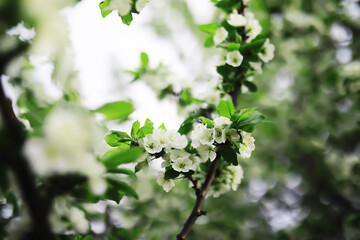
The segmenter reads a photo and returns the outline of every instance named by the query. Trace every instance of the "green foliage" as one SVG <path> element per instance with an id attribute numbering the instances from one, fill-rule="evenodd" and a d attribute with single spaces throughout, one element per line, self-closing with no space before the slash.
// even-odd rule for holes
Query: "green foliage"
<path id="1" fill-rule="evenodd" d="M 109 3 L 110 5 L 110 0 L 104 0 L 106 1 L 102 1 L 99 5 L 99 9 L 100 7 L 102 17 L 104 18 L 114 10 L 112 10 L 108 9 Z"/>
<path id="2" fill-rule="evenodd" d="M 143 68 L 147 68 L 149 63 L 149 59 L 148 55 L 144 52 L 141 52 L 140 58 L 141 60 L 141 67 Z"/>
<path id="3" fill-rule="evenodd" d="M 127 25 L 130 25 L 133 19 L 132 14 L 130 13 L 124 16 L 122 16 L 118 15 L 121 17 L 123 23 Z"/>
<path id="4" fill-rule="evenodd" d="M 125 132 L 117 131 L 112 130 L 112 131 L 109 132 L 111 133 L 105 136 L 105 140 L 109 145 L 113 147 L 120 146 L 124 143 L 129 142 L 134 142 L 135 140 L 126 133 Z"/>
<path id="5" fill-rule="evenodd" d="M 183 122 L 178 130 L 179 133 L 183 135 L 189 133 L 193 128 L 193 126 L 194 120 L 192 116 L 190 116 L 190 117 L 184 120 L 184 122 Z"/>
<path id="6" fill-rule="evenodd" d="M 111 188 L 109 189 L 115 189 L 120 192 L 120 193 L 136 199 L 138 199 L 139 196 L 138 195 L 135 191 L 130 185 L 116 177 L 110 176 L 106 177 L 106 179 Z M 121 199 L 121 198 L 116 201 L 118 204 Z M 119 196 L 121 196 L 120 194 Z M 112 200 L 114 200 L 113 198 Z"/>
<path id="7" fill-rule="evenodd" d="M 202 31 L 208 33 L 212 35 L 214 35 L 216 31 L 219 27 L 217 23 L 210 23 L 212 24 L 207 24 L 199 25 L 198 28 Z"/>
<path id="8" fill-rule="evenodd" d="M 173 179 L 177 178 L 180 174 L 180 172 L 178 172 L 175 170 L 170 166 L 168 167 L 167 167 L 165 171 L 164 178 L 166 180 Z"/>
<path id="9" fill-rule="evenodd" d="M 134 122 L 132 126 L 131 132 L 131 136 L 134 140 L 135 139 L 139 130 L 140 126 L 140 124 L 138 120 Z"/>
<path id="10" fill-rule="evenodd" d="M 110 169 L 106 172 L 111 173 L 124 174 L 129 176 L 134 179 L 136 179 L 136 175 L 135 174 L 132 170 L 124 168 L 112 168 Z"/>
<path id="11" fill-rule="evenodd" d="M 227 101 L 221 100 L 218 106 L 217 105 L 217 110 L 221 116 L 226 117 L 230 119 L 231 119 L 236 110 L 234 104 L 233 105 L 232 101 Z"/>
<path id="12" fill-rule="evenodd" d="M 237 165 L 238 165 L 237 156 L 235 151 L 230 144 L 222 144 L 224 145 L 220 145 L 220 154 L 225 161 L 230 164 Z"/>
<path id="13" fill-rule="evenodd" d="M 108 103 L 93 111 L 103 114 L 107 119 L 114 120 L 125 120 L 134 110 L 134 108 L 131 102 L 125 101 L 118 101 L 116 102 Z"/>
<path id="14" fill-rule="evenodd" d="M 199 117 L 203 124 L 204 124 L 208 127 L 206 128 L 213 128 L 214 126 L 214 125 L 213 121 L 205 117 L 201 116 Z"/>
<path id="15" fill-rule="evenodd" d="M 107 152 L 101 159 L 101 160 L 106 167 L 106 168 L 110 170 L 112 169 L 116 169 L 119 165 L 136 161 L 143 153 L 142 149 L 138 147 L 133 147 L 128 149 L 118 148 L 112 149 Z"/>

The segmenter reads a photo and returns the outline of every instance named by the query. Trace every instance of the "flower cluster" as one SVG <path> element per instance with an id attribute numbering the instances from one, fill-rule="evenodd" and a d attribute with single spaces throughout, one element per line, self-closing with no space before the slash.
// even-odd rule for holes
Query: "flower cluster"
<path id="1" fill-rule="evenodd" d="M 255 149 L 254 140 L 250 133 L 240 130 L 231 127 L 232 122 L 228 117 L 219 116 L 212 121 L 208 119 L 208 123 L 196 123 L 193 130 L 190 134 L 190 139 L 173 130 L 166 130 L 163 128 L 154 129 L 153 132 L 138 140 L 139 145 L 146 151 L 146 154 L 155 158 L 162 157 L 163 161 L 161 166 L 167 170 L 171 169 L 180 174 L 185 174 L 190 172 L 199 173 L 201 172 L 200 164 L 214 161 L 219 153 L 215 150 L 218 146 L 226 144 L 231 144 L 237 147 L 237 161 L 243 158 L 250 158 L 251 152 Z M 231 189 L 236 190 L 241 181 L 242 175 L 242 170 L 240 166 L 230 164 L 224 171 L 224 175 L 219 183 L 227 186 L 217 187 L 213 191 L 220 195 L 224 189 Z M 164 172 L 159 172 L 157 182 L 168 192 L 175 185 L 174 180 L 166 177 Z"/>
<path id="2" fill-rule="evenodd" d="M 218 54 L 218 66 L 227 64 L 234 67 L 239 67 L 242 63 L 244 58 L 239 49 L 229 49 L 228 45 L 233 42 L 229 39 L 230 33 L 222 26 L 215 31 L 215 33 L 213 36 L 213 40 L 216 46 L 220 46 Z M 262 29 L 258 21 L 250 10 L 246 9 L 244 16 L 238 13 L 235 8 L 232 13 L 228 16 L 227 22 L 236 29 L 239 27 L 245 27 L 246 35 L 245 42 L 251 42 L 260 34 Z M 264 62 L 268 62 L 273 59 L 275 47 L 270 42 L 267 38 L 265 42 L 257 56 Z"/>
<path id="3" fill-rule="evenodd" d="M 98 143 L 103 139 L 103 133 L 97 125 L 86 112 L 71 106 L 58 106 L 46 117 L 44 125 L 44 137 L 40 138 L 33 138 L 28 140 L 25 145 L 25 153 L 29 160 L 32 167 L 37 174 L 41 176 L 49 176 L 55 174 L 80 173 L 88 177 L 89 184 L 92 190 L 95 194 L 102 194 L 106 189 L 106 184 L 102 176 L 105 171 L 104 165 L 96 161 L 96 157 L 94 153 L 98 148 Z"/>

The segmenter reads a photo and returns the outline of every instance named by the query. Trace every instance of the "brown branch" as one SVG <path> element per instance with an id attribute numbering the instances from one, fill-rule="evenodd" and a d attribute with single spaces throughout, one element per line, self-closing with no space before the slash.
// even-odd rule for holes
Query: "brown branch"
<path id="1" fill-rule="evenodd" d="M 221 158 L 221 157 L 218 150 L 217 152 L 217 156 L 215 160 L 213 161 L 207 174 L 206 177 L 205 181 L 202 186 L 197 192 L 196 190 L 196 201 L 192 211 L 188 218 L 182 227 L 180 232 L 177 236 L 176 240 L 182 240 L 186 239 L 187 236 L 195 222 L 196 222 L 197 218 L 203 215 L 206 215 L 206 212 L 202 210 L 202 207 L 204 203 L 205 198 L 213 181 L 215 178 L 215 174 L 219 163 Z"/>

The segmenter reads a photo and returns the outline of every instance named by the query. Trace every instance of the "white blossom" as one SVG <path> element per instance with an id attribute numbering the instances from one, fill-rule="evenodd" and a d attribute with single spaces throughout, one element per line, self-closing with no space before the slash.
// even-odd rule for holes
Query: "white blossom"
<path id="1" fill-rule="evenodd" d="M 35 36 L 36 35 L 35 30 L 34 28 L 29 29 L 24 26 L 24 22 L 20 22 L 19 24 L 14 27 L 13 27 L 7 31 L 7 34 L 12 36 L 17 35 L 18 35 L 19 39 L 20 40 L 24 42 L 31 42 L 31 41 Z"/>
<path id="2" fill-rule="evenodd" d="M 266 39 L 266 40 L 261 50 L 258 54 L 258 57 L 264 62 L 268 62 L 274 58 L 275 45 L 271 44 L 269 39 Z"/>
<path id="3" fill-rule="evenodd" d="M 103 141 L 103 134 L 91 117 L 80 109 L 68 106 L 57 106 L 44 120 L 44 138 L 33 138 L 28 140 L 25 144 L 24 151 L 35 173 L 42 176 L 47 176 L 55 174 L 80 173 L 86 175 L 91 189 L 96 194 L 102 194 L 106 189 L 106 185 L 102 175 L 106 172 L 103 165 L 97 161 L 94 152 L 99 142 Z"/>
<path id="4" fill-rule="evenodd" d="M 211 163 L 216 157 L 216 152 L 215 152 L 213 147 L 208 145 L 201 145 L 197 148 L 198 154 L 199 152 L 201 162 L 205 162 L 210 159 Z"/>
<path id="5" fill-rule="evenodd" d="M 227 56 L 227 51 L 225 49 L 221 48 L 220 47 L 217 51 L 217 66 L 221 66 L 226 64 Z"/>
<path id="6" fill-rule="evenodd" d="M 191 133 L 192 145 L 195 148 L 197 148 L 201 145 L 199 144 L 208 145 L 212 145 L 214 142 L 214 129 L 210 129 L 205 126 L 205 125 L 199 123 L 197 124 L 196 125 L 194 131 Z"/>
<path id="7" fill-rule="evenodd" d="M 83 234 L 87 233 L 89 229 L 89 224 L 85 216 L 84 212 L 78 209 L 78 208 L 73 207 L 71 208 L 70 208 L 68 216 L 70 221 L 76 232 Z"/>
<path id="8" fill-rule="evenodd" d="M 234 51 L 228 52 L 227 54 L 227 58 L 226 63 L 234 67 L 236 67 L 240 66 L 243 60 L 243 56 L 241 55 L 240 51 L 236 50 Z"/>
<path id="9" fill-rule="evenodd" d="M 145 7 L 148 2 L 148 0 L 137 0 L 135 6 L 136 10 L 139 12 Z"/>
<path id="10" fill-rule="evenodd" d="M 118 12 L 120 16 L 125 16 L 129 13 L 130 13 L 132 5 L 132 0 L 111 0 L 109 6 L 106 8 L 110 9 L 108 10 L 117 9 Z"/>
<path id="11" fill-rule="evenodd" d="M 174 181 L 171 179 L 165 180 L 164 177 L 164 172 L 160 172 L 158 173 L 157 182 L 158 184 L 163 187 L 163 189 L 167 192 L 169 192 L 175 185 Z"/>
<path id="12" fill-rule="evenodd" d="M 227 129 L 225 130 L 226 132 L 226 138 L 233 142 L 236 142 L 240 140 L 240 136 L 237 130 L 232 128 L 231 129 Z"/>
<path id="13" fill-rule="evenodd" d="M 217 127 L 224 127 L 231 124 L 231 120 L 229 118 L 221 116 L 217 117 L 215 117 L 214 120 L 214 126 Z"/>
<path id="14" fill-rule="evenodd" d="M 185 148 L 187 146 L 188 142 L 188 141 L 185 135 L 181 135 L 181 134 L 174 130 L 171 130 L 167 131 L 167 136 L 169 139 L 169 146 L 173 147 L 171 148 L 181 149 Z"/>
<path id="15" fill-rule="evenodd" d="M 227 168 L 230 172 L 230 184 L 233 191 L 236 191 L 239 185 L 240 184 L 243 177 L 243 170 L 241 166 L 239 165 L 235 166 L 232 165 L 227 167 Z"/>
<path id="16" fill-rule="evenodd" d="M 170 152 L 170 160 L 174 162 L 178 160 L 176 159 L 183 158 L 188 158 L 190 157 L 190 153 L 189 153 L 184 150 L 175 149 Z"/>
<path id="17" fill-rule="evenodd" d="M 238 14 L 237 10 L 234 10 L 233 13 L 230 14 L 228 20 L 227 20 L 230 25 L 236 27 L 244 26 L 246 23 L 246 19 L 243 15 L 239 14 Z"/>
<path id="18" fill-rule="evenodd" d="M 262 28 L 258 20 L 254 18 L 252 19 L 247 20 L 246 29 L 247 42 L 249 42 L 256 38 L 261 32 L 262 30 Z"/>
<path id="19" fill-rule="evenodd" d="M 158 140 L 159 138 L 160 143 L 162 148 L 167 146 L 170 142 L 170 140 L 167 132 L 163 129 L 159 128 L 160 129 L 155 129 L 153 130 L 153 134 Z"/>
<path id="20" fill-rule="evenodd" d="M 251 154 L 251 153 L 255 148 L 255 143 L 254 145 L 255 140 L 251 135 L 251 134 L 244 131 L 241 133 L 242 137 L 242 142 L 240 145 L 240 149 L 239 149 L 241 157 L 244 158 L 250 158 Z"/>
<path id="21" fill-rule="evenodd" d="M 261 62 L 249 62 L 249 64 L 252 68 L 253 69 L 254 69 L 256 73 L 260 74 L 262 73 L 262 69 L 261 65 L 262 66 Z"/>
<path id="22" fill-rule="evenodd" d="M 214 136 L 215 142 L 220 143 L 225 143 L 226 141 L 226 133 L 224 128 L 219 127 L 215 127 L 214 130 Z"/>
<path id="23" fill-rule="evenodd" d="M 360 74 L 360 62 L 358 59 L 357 61 L 353 61 L 343 66 L 342 71 L 343 69 L 343 74 L 348 77 L 358 77 Z"/>
<path id="24" fill-rule="evenodd" d="M 152 134 L 148 134 L 143 138 L 139 140 L 140 146 L 144 147 L 147 152 L 151 154 L 153 154 L 161 152 L 163 148 L 161 143 L 159 139 Z"/>
<path id="25" fill-rule="evenodd" d="M 221 27 L 217 29 L 213 37 L 214 43 L 217 45 L 221 43 L 227 38 L 228 34 L 228 33 L 224 27 Z"/>
<path id="26" fill-rule="evenodd" d="M 192 169 L 193 163 L 189 158 L 177 158 L 176 161 L 172 162 L 172 165 L 173 169 L 179 172 L 187 172 Z"/>

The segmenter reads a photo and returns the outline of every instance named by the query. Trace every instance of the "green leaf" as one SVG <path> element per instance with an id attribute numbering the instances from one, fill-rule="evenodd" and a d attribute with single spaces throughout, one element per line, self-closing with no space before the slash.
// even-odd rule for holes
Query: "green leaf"
<path id="1" fill-rule="evenodd" d="M 130 13 L 124 16 L 120 16 L 122 20 L 123 23 L 127 25 L 130 25 L 133 19 L 131 12 Z"/>
<path id="2" fill-rule="evenodd" d="M 87 235 L 87 236 L 82 239 L 85 240 L 92 240 L 93 238 L 93 236 L 91 235 Z"/>
<path id="3" fill-rule="evenodd" d="M 213 39 L 213 36 L 212 35 L 210 36 L 205 40 L 204 47 L 209 48 L 213 47 L 214 45 L 215 47 L 215 43 Z"/>
<path id="4" fill-rule="evenodd" d="M 118 101 L 116 102 L 108 103 L 93 111 L 103 114 L 109 119 L 112 120 L 118 119 L 123 120 L 127 118 L 134 110 L 132 103 L 125 101 Z"/>
<path id="5" fill-rule="evenodd" d="M 229 51 L 239 50 L 241 45 L 240 43 L 229 43 L 228 48 Z"/>
<path id="6" fill-rule="evenodd" d="M 226 118 L 231 118 L 232 116 L 235 112 L 236 111 L 234 106 L 232 102 L 233 101 L 227 101 L 221 100 L 217 108 L 217 110 L 221 116 L 228 117 Z"/>
<path id="7" fill-rule="evenodd" d="M 257 123 L 261 122 L 265 119 L 264 115 L 257 111 L 255 111 L 255 108 L 251 108 L 249 109 L 245 109 L 241 110 L 240 114 L 235 117 L 232 118 L 233 122 L 232 125 L 234 128 L 241 129 L 248 132 L 252 132 L 254 127 L 253 125 L 257 124 Z"/>
<path id="8" fill-rule="evenodd" d="M 139 147 L 132 147 L 134 148 L 126 149 L 126 150 L 119 148 L 113 149 L 109 151 L 102 157 L 102 161 L 107 169 L 115 169 L 119 165 L 136 161 L 143 153 L 143 150 Z"/>
<path id="9" fill-rule="evenodd" d="M 113 147 L 120 146 L 125 142 L 134 142 L 134 141 L 127 133 L 119 131 L 113 131 L 112 129 L 111 133 L 105 136 L 105 140 L 109 145 Z"/>
<path id="10" fill-rule="evenodd" d="M 141 52 L 140 59 L 141 57 L 141 63 L 142 67 L 146 68 L 148 66 L 149 60 L 148 56 L 145 52 Z"/>
<path id="11" fill-rule="evenodd" d="M 255 92 L 257 91 L 257 87 L 253 82 L 247 81 L 243 81 L 244 85 L 250 90 L 248 91 Z"/>
<path id="12" fill-rule="evenodd" d="M 153 127 L 153 122 L 148 118 L 147 118 L 144 124 L 144 126 L 148 126 Z"/>
<path id="13" fill-rule="evenodd" d="M 231 117 L 232 122 L 240 122 L 249 118 L 252 113 L 258 108 L 254 107 L 252 108 L 245 108 L 240 110 L 240 113 L 236 114 L 234 114 L 232 118 Z"/>
<path id="14" fill-rule="evenodd" d="M 135 121 L 132 126 L 131 132 L 131 136 L 134 140 L 135 139 L 140 127 L 140 125 L 139 121 Z"/>
<path id="15" fill-rule="evenodd" d="M 200 25 L 198 26 L 199 30 L 203 31 L 204 32 L 208 33 L 212 35 L 214 35 L 216 31 L 219 27 L 217 23 L 212 23 L 210 24 L 206 24 Z"/>
<path id="16" fill-rule="evenodd" d="M 144 126 L 140 128 L 137 134 L 137 138 L 139 139 L 144 137 L 148 134 L 152 134 L 153 132 L 154 127 L 148 126 Z"/>
<path id="17" fill-rule="evenodd" d="M 205 117 L 201 116 L 199 118 L 201 119 L 202 123 L 206 124 L 207 126 L 207 128 L 213 128 L 214 126 L 213 120 L 212 122 L 210 119 L 209 119 Z"/>
<path id="18" fill-rule="evenodd" d="M 103 200 L 112 200 L 119 204 L 121 200 L 124 196 L 126 194 L 119 192 L 119 190 L 117 188 L 110 183 L 108 181 L 108 186 L 106 191 L 105 193 L 102 197 Z"/>
<path id="19" fill-rule="evenodd" d="M 122 193 L 130 197 L 135 197 L 133 198 L 138 199 L 138 195 L 132 187 L 125 182 L 115 177 L 109 176 L 106 178 L 109 184 L 110 183 L 113 187 L 118 190 Z"/>
<path id="20" fill-rule="evenodd" d="M 159 129 L 162 129 L 166 131 L 166 128 L 163 122 L 159 127 Z"/>
<path id="21" fill-rule="evenodd" d="M 251 50 L 255 52 L 259 51 L 262 47 L 266 40 L 266 38 L 261 37 L 257 37 L 259 38 L 255 39 L 249 43 L 245 44 L 242 47 L 241 45 L 240 51 L 243 52 L 249 51 Z"/>
<path id="22" fill-rule="evenodd" d="M 232 147 L 228 144 L 224 145 L 220 145 L 220 153 L 224 160 L 230 164 L 237 165 L 238 165 L 238 162 L 236 153 Z"/>
<path id="23" fill-rule="evenodd" d="M 193 117 L 188 117 L 190 118 L 185 119 L 183 123 L 181 125 L 178 131 L 181 135 L 184 135 L 191 131 L 193 129 L 193 125 L 194 121 Z"/>
<path id="24" fill-rule="evenodd" d="M 99 5 L 99 9 L 100 7 L 102 17 L 104 18 L 114 10 L 115 9 L 108 9 L 107 7 L 109 6 L 110 0 L 104 0 L 106 1 L 102 1 Z"/>
<path id="25" fill-rule="evenodd" d="M 166 180 L 173 179 L 179 176 L 180 174 L 181 173 L 176 171 L 170 166 L 168 167 L 167 167 L 164 175 L 164 179 Z"/>
<path id="26" fill-rule="evenodd" d="M 107 171 L 109 173 L 113 173 L 124 174 L 128 175 L 132 178 L 135 179 L 137 178 L 135 174 L 132 170 L 125 168 L 114 168 Z"/>

